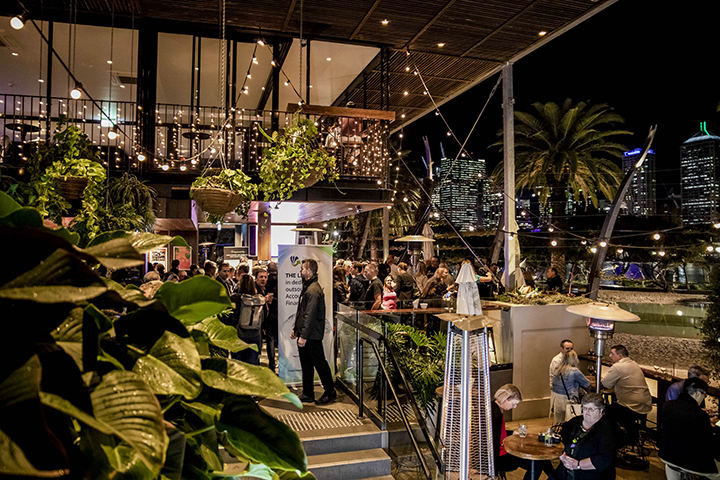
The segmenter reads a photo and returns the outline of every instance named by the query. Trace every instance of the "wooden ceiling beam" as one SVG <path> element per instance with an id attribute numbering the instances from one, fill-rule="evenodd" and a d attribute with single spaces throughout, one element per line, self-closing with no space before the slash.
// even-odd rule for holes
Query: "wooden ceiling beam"
<path id="1" fill-rule="evenodd" d="M 543 0 L 535 0 L 512 17 L 499 26 L 494 30 L 467 50 L 459 56 L 465 57 L 473 50 L 480 46 L 495 35 L 502 30 L 508 25 L 537 4 Z"/>
<path id="2" fill-rule="evenodd" d="M 445 14 L 445 13 L 457 0 L 449 0 L 443 8 L 415 34 L 411 40 L 406 43 L 405 48 L 407 49 L 423 34 L 432 26 L 432 24 Z"/>
<path id="3" fill-rule="evenodd" d="M 350 36 L 350 40 L 354 40 L 355 38 L 360 32 L 364 25 L 377 7 L 380 5 L 381 0 L 375 0 L 374 4 L 371 7 L 368 11 Z"/>
<path id="4" fill-rule="evenodd" d="M 296 5 L 297 0 L 292 0 L 287 12 L 285 20 L 282 29 L 283 32 L 287 31 L 290 22 Z"/>

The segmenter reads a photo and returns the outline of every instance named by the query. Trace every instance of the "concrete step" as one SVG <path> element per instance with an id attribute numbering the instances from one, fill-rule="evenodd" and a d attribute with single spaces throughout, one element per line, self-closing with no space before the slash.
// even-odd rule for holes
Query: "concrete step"
<path id="1" fill-rule="evenodd" d="M 308 456 L 321 455 L 384 448 L 388 446 L 388 433 L 380 431 L 375 427 L 370 431 L 361 431 L 364 429 L 357 429 L 358 431 L 354 433 L 334 433 L 325 435 L 311 436 L 302 436 L 301 440 L 304 450 Z"/>
<path id="2" fill-rule="evenodd" d="M 355 480 L 379 477 L 387 477 L 391 475 L 391 460 L 387 453 L 381 448 L 377 449 L 308 456 L 308 468 L 318 480 Z"/>

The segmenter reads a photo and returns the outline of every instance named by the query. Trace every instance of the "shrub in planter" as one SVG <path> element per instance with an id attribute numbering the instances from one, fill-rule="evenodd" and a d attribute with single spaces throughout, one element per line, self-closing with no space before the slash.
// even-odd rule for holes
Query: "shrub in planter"
<path id="1" fill-rule="evenodd" d="M 231 169 L 223 169 L 215 173 L 210 170 L 207 175 L 202 175 L 193 182 L 191 189 L 191 196 L 206 213 L 208 222 L 213 223 L 221 223 L 226 213 L 234 212 L 243 217 L 247 217 L 251 202 L 257 197 L 258 187 L 252 183 L 250 178 L 243 172 Z"/>
<path id="2" fill-rule="evenodd" d="M 264 195 L 265 200 L 288 200 L 296 190 L 308 187 L 319 181 L 326 180 L 334 181 L 339 178 L 337 170 L 337 160 L 318 145 L 318 131 L 312 120 L 306 119 L 295 119 L 292 125 L 288 126 L 283 133 L 275 132 L 269 135 L 259 127 L 260 131 L 273 146 L 264 149 L 264 154 L 260 166 L 261 189 Z"/>

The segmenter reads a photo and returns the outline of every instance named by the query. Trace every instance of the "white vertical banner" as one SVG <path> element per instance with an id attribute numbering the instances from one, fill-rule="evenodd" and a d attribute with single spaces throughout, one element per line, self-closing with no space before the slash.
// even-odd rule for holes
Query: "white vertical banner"
<path id="1" fill-rule="evenodd" d="M 291 340 L 290 336 L 293 330 L 297 308 L 302 289 L 301 262 L 305 259 L 315 259 L 318 264 L 318 281 L 324 292 L 326 312 L 325 329 L 323 344 L 325 355 L 334 377 L 334 345 L 332 307 L 333 284 L 332 273 L 333 264 L 332 257 L 332 247 L 324 245 L 278 245 L 278 357 L 279 377 L 287 384 L 298 384 L 302 382 L 301 368 L 298 351 L 297 340 Z M 316 372 L 315 381 L 319 378 Z"/>

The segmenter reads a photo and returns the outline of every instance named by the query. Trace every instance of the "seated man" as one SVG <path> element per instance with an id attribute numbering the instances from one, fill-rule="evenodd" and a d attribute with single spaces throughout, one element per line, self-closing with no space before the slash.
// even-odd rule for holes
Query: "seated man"
<path id="1" fill-rule="evenodd" d="M 636 362 L 630 359 L 627 349 L 622 345 L 617 345 L 611 348 L 610 359 L 614 364 L 602 380 L 602 385 L 606 388 L 614 388 L 617 402 L 607 406 L 607 415 L 627 431 L 626 444 L 636 444 L 638 432 L 636 421 L 652 411 L 652 399 L 643 372 Z"/>
<path id="2" fill-rule="evenodd" d="M 668 389 L 665 396 L 665 401 L 676 400 L 683 391 L 685 381 L 681 380 L 672 384 Z M 707 383 L 709 380 L 709 376 L 707 371 L 703 367 L 699 366 L 691 366 L 688 370 L 687 377 L 688 379 L 693 378 L 699 378 Z"/>
<path id="3" fill-rule="evenodd" d="M 666 465 L 666 476 L 668 480 L 680 480 L 681 476 L 679 469 L 707 478 L 714 480 L 720 479 L 720 435 L 717 428 L 711 425 L 708 415 L 698 406 L 705 398 L 708 386 L 706 382 L 696 377 L 684 381 L 683 391 L 676 400 L 670 401 L 663 404 L 659 418 L 660 441 L 659 446 L 659 456 Z"/>

